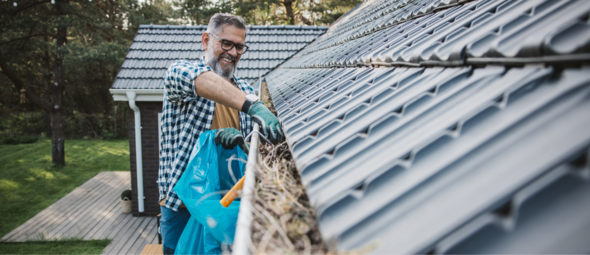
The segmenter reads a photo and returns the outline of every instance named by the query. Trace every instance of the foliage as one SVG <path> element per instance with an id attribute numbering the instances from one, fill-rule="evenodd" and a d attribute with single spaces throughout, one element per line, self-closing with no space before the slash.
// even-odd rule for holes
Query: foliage
<path id="1" fill-rule="evenodd" d="M 123 139 L 127 137 L 127 121 L 128 107 L 126 102 L 113 102 L 114 107 L 104 114 L 88 113 L 90 114 L 83 113 L 76 110 L 72 112 L 67 112 L 64 119 L 65 129 L 64 131 L 67 138 L 72 139 L 94 139 L 98 138 L 106 140 L 119 139 Z M 3 114 L 0 110 L 0 117 L 3 121 L 0 124 L 0 140 L 15 136 L 48 136 L 51 131 L 48 127 L 49 121 L 47 114 L 41 111 L 29 112 L 24 112 L 10 111 L 5 109 Z"/>
<path id="2" fill-rule="evenodd" d="M 51 159 L 50 141 L 45 138 L 33 144 L 5 145 L 0 145 L 0 164 L 3 168 L 0 172 L 0 200 L 3 204 L 0 208 L 0 236 L 3 236 L 67 194 L 97 174 L 102 171 L 129 171 L 129 140 L 108 141 L 92 140 L 67 140 L 65 144 L 67 165 L 63 167 L 52 166 Z"/>
<path id="3" fill-rule="evenodd" d="M 177 10 L 175 8 L 172 2 L 164 0 L 146 0 L 139 3 L 135 0 L 126 0 L 130 2 L 127 7 L 127 11 L 124 17 L 128 17 L 129 31 L 130 31 L 133 36 L 141 24 L 172 24 L 170 25 L 180 24 L 180 18 L 182 14 Z"/>
<path id="4" fill-rule="evenodd" d="M 123 138 L 127 136 L 127 105 L 123 102 L 114 102 L 109 90 L 123 62 L 140 24 L 184 24 L 191 25 L 206 24 L 213 14 L 219 12 L 230 13 L 243 16 L 248 24 L 263 25 L 290 24 L 300 25 L 329 25 L 350 9 L 359 4 L 361 0 L 162 0 L 122 0 L 118 1 L 96 0 L 11 0 L 0 2 L 0 52 L 9 67 L 22 79 L 27 88 L 23 92 L 8 78 L 4 70 L 0 70 L 0 116 L 5 122 L 0 122 L 0 136 L 15 135 L 51 135 L 49 113 L 27 97 L 26 93 L 32 93 L 50 105 L 54 96 L 51 92 L 54 85 L 56 56 L 58 52 L 63 59 L 64 79 L 63 103 L 60 107 L 63 113 L 64 131 L 66 138 L 99 138 L 104 139 Z M 59 27 L 67 27 L 67 43 L 57 51 L 56 35 Z"/>
<path id="5" fill-rule="evenodd" d="M 258 0 L 221 0 L 217 1 L 205 0 L 173 0 L 174 6 L 179 9 L 178 17 L 186 23 L 194 25 L 199 24 L 207 24 L 209 19 L 213 14 L 218 12 L 231 13 L 243 17 L 248 24 L 257 25 L 278 25 L 282 24 L 291 25 L 328 25 L 335 21 L 341 16 L 362 2 L 362 0 L 266 0 L 262 1 Z"/>
<path id="6" fill-rule="evenodd" d="M 114 1 L 64 0 L 19 0 L 15 2 L 0 1 L 0 20 L 4 25 L 0 29 L 0 51 L 9 68 L 21 79 L 25 86 L 24 92 L 19 89 L 8 76 L 7 70 L 1 70 L 4 75 L 0 75 L 0 115 L 10 115 L 11 113 L 36 112 L 41 109 L 48 114 L 53 111 L 52 107 L 55 103 L 63 113 L 65 122 L 70 122 L 63 125 L 70 137 L 89 137 L 108 138 L 126 136 L 127 132 L 118 132 L 114 129 L 119 116 L 114 116 L 116 103 L 112 99 L 109 90 L 130 46 L 140 23 L 168 23 L 168 17 L 172 11 L 171 4 L 158 4 L 166 1 L 154 1 L 140 4 L 135 0 Z M 53 93 L 57 60 L 63 61 L 65 81 L 59 86 L 65 86 L 63 93 L 63 100 L 57 104 Z M 56 36 L 59 27 L 67 26 L 67 43 L 56 52 Z M 47 128 L 40 129 L 50 136 L 49 118 L 45 120 L 38 119 L 40 124 Z M 36 101 L 31 99 L 26 93 L 31 93 L 44 102 L 45 109 Z M 71 130 L 81 126 L 67 126 L 72 122 L 83 125 L 81 131 Z M 119 121 L 119 126 L 125 127 L 126 121 Z M 119 106 L 119 112 L 124 114 L 123 107 Z M 3 126 L 1 133 L 9 133 Z M 61 59 L 57 59 L 57 54 L 61 55 Z"/>
<path id="7" fill-rule="evenodd" d="M 121 200 L 124 200 L 126 197 L 128 200 L 132 200 L 132 191 L 130 190 L 124 190 L 121 194 Z"/>
<path id="8" fill-rule="evenodd" d="M 191 25 L 206 24 L 212 15 L 219 12 L 230 13 L 243 17 L 248 24 L 257 25 L 278 25 L 282 24 L 291 25 L 328 25 L 334 22 L 341 16 L 362 2 L 362 0 L 252 0 L 220 0 L 216 1 L 208 0 L 171 0 L 175 8 L 177 8 L 177 13 L 174 17 L 182 23 Z"/>
<path id="9" fill-rule="evenodd" d="M 22 135 L 24 136 L 11 136 L 3 138 L 0 141 L 1 144 L 11 144 L 13 145 L 18 144 L 22 144 L 33 143 L 37 141 L 39 137 L 27 135 Z"/>
<path id="10" fill-rule="evenodd" d="M 242 16 L 249 24 L 262 25 L 277 25 L 281 24 L 292 25 L 329 25 L 335 21 L 341 16 L 362 2 L 362 0 L 267 0 L 263 1 L 251 0 L 242 0 L 240 1 L 231 2 L 233 13 Z"/>
<path id="11" fill-rule="evenodd" d="M 46 241 L 14 242 L 6 242 L 0 243 L 0 254 L 100 254 L 111 241 L 106 239 L 102 240 L 95 240 L 85 241 L 72 239 L 74 240 Z"/>
<path id="12" fill-rule="evenodd" d="M 316 16 L 317 17 L 316 22 L 326 24 L 331 24 L 353 8 L 362 3 L 362 1 L 356 0 L 330 0 L 326 1 L 323 1 L 316 4 L 310 6 L 310 12 L 316 14 L 321 14 Z"/>
<path id="13" fill-rule="evenodd" d="M 0 117 L 3 121 L 0 122 L 0 138 L 4 137 L 23 136 L 37 136 L 42 133 L 47 131 L 47 126 L 46 122 L 47 115 L 43 112 L 4 112 Z"/>

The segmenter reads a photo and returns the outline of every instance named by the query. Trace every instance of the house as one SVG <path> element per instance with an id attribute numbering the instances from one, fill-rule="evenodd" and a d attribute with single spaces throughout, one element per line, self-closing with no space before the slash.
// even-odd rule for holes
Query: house
<path id="1" fill-rule="evenodd" d="M 316 212 L 323 239 L 340 250 L 361 250 L 379 254 L 492 254 L 587 253 L 590 249 L 590 29 L 589 23 L 590 1 L 442 0 L 373 0 L 364 2 L 329 27 L 328 31 L 264 77 L 307 193 Z"/>
<path id="2" fill-rule="evenodd" d="M 206 26 L 141 25 L 110 91 L 115 101 L 128 101 L 130 105 L 129 128 L 130 155 L 132 179 L 132 188 L 134 198 L 133 211 L 133 216 L 154 216 L 159 214 L 157 177 L 159 160 L 158 152 L 159 148 L 159 121 L 162 108 L 164 73 L 172 62 L 179 59 L 197 60 L 203 56 L 204 52 L 201 45 L 201 34 L 206 31 Z M 250 32 L 245 40 L 249 48 L 240 61 L 237 68 L 236 75 L 251 83 L 288 58 L 326 31 L 327 27 L 311 26 L 249 26 Z"/>

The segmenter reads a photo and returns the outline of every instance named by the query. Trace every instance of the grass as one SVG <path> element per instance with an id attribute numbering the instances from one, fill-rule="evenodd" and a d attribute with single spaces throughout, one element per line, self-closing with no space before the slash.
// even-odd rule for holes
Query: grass
<path id="1" fill-rule="evenodd" d="M 129 171 L 129 149 L 128 140 L 109 141 L 93 140 L 65 140 L 66 167 L 54 167 L 51 162 L 51 140 L 44 139 L 32 144 L 0 145 L 0 199 L 2 206 L 0 206 L 0 237 L 5 235 L 82 184 L 102 171 Z M 7 247 L 18 246 L 3 242 L 0 248 L 0 254 L 17 253 L 16 251 L 4 252 Z M 70 254 L 86 254 L 84 250 L 74 250 L 66 252 Z M 62 241 L 72 245 L 73 250 L 81 241 L 71 241 Z M 47 246 L 50 247 L 60 247 L 60 241 Z M 27 245 L 45 245 L 43 244 L 27 243 Z M 26 251 L 30 254 L 42 254 Z M 93 242 L 91 246 L 101 242 Z M 19 250 L 25 248 L 14 248 Z M 53 252 L 54 255 L 60 252 Z"/>
<path id="2" fill-rule="evenodd" d="M 63 240 L 59 241 L 37 241 L 20 243 L 12 242 L 5 242 L 0 245 L 0 254 L 100 254 L 103 250 L 110 242 L 110 240 L 93 240 L 89 241 L 75 240 Z"/>

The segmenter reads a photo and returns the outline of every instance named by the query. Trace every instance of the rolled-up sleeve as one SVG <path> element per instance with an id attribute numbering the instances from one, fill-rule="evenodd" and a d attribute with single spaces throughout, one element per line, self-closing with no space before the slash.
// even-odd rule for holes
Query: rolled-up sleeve
<path id="1" fill-rule="evenodd" d="M 196 99 L 198 97 L 195 91 L 194 81 L 197 76 L 207 71 L 211 71 L 210 67 L 199 62 L 193 62 L 184 60 L 180 60 L 172 63 L 166 72 L 164 84 L 165 88 L 165 96 L 169 102 L 178 102 Z"/>

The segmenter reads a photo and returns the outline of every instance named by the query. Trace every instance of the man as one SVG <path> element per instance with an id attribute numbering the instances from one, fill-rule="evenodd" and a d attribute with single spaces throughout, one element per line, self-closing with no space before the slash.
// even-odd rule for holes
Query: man
<path id="1" fill-rule="evenodd" d="M 182 60 L 174 62 L 165 74 L 165 90 L 161 123 L 159 179 L 158 177 L 161 211 L 161 218 L 160 222 L 164 254 L 173 254 L 178 240 L 190 216 L 188 211 L 173 190 L 184 171 L 189 159 L 191 152 L 201 133 L 216 128 L 216 143 L 221 142 L 225 148 L 232 148 L 237 144 L 244 145 L 244 137 L 250 132 L 254 121 L 260 125 L 263 133 L 274 143 L 283 140 L 283 134 L 278 120 L 253 93 L 253 89 L 245 82 L 234 75 L 237 63 L 248 48 L 245 44 L 247 29 L 241 17 L 225 14 L 215 14 L 210 20 L 206 31 L 202 36 L 202 44 L 206 57 L 196 62 Z"/>

